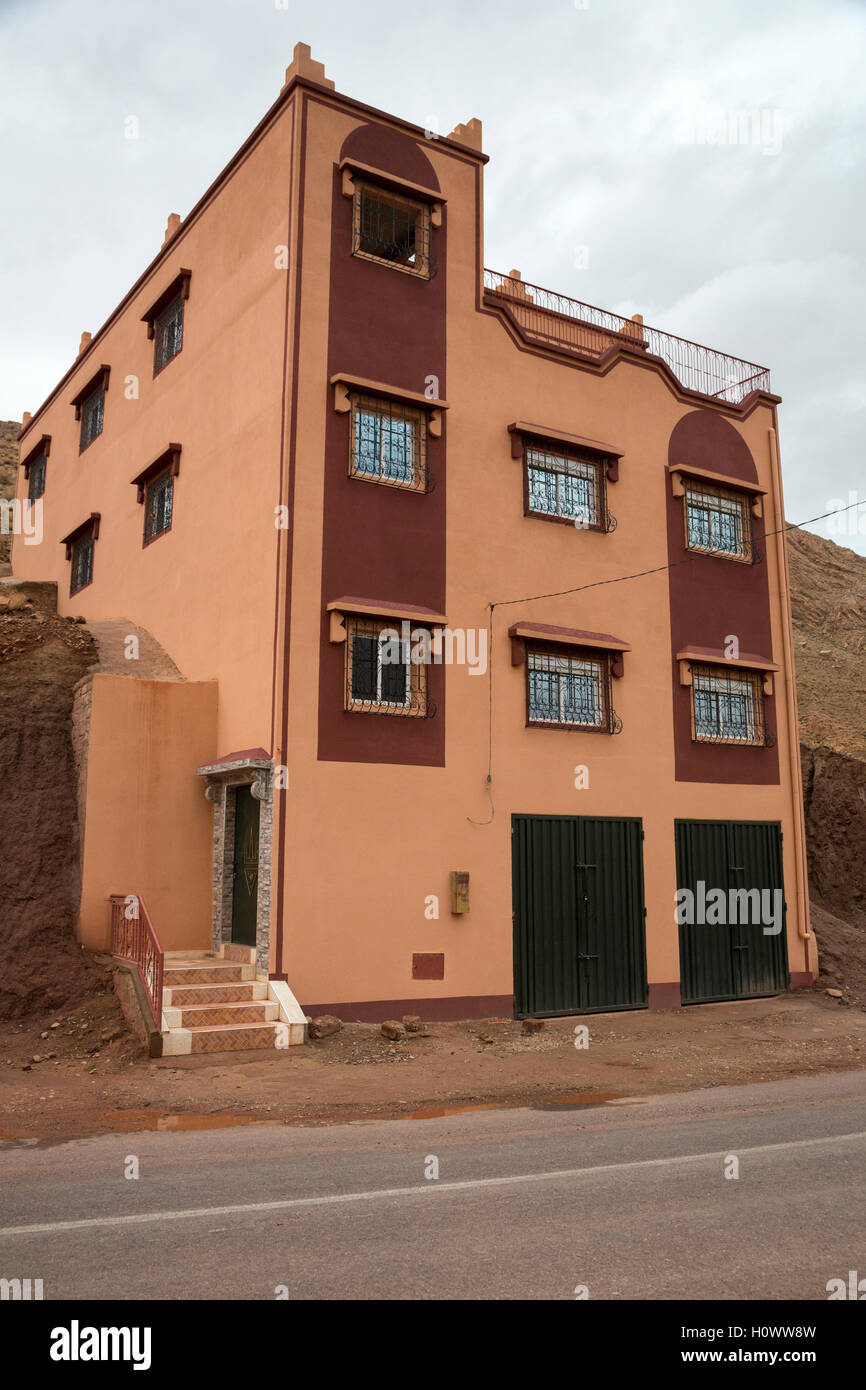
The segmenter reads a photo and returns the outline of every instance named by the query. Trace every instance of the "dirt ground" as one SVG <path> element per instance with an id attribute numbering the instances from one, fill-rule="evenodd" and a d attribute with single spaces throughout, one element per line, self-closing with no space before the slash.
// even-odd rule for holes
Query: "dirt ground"
<path id="1" fill-rule="evenodd" d="M 515 1019 L 426 1024 L 423 1032 L 390 1043 L 373 1024 L 346 1024 L 339 1034 L 285 1051 L 149 1060 L 124 1024 L 108 971 L 102 973 L 102 991 L 70 1013 L 4 1024 L 0 1037 L 0 1140 L 44 1140 L 147 1129 L 194 1129 L 255 1122 L 316 1125 L 372 1118 L 426 1117 L 479 1106 L 522 1105 L 558 1108 L 684 1090 L 866 1067 L 866 1007 L 817 989 L 777 998 L 658 1012 L 643 1011 L 546 1021 L 538 1033 L 526 1035 Z M 575 1048 L 575 1027 L 587 1027 L 589 1047 Z"/>

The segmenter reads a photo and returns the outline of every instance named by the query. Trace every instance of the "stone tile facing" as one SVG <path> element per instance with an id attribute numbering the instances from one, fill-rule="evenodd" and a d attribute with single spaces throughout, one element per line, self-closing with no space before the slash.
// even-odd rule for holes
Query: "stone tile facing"
<path id="1" fill-rule="evenodd" d="M 239 1023 L 263 1023 L 271 1021 L 270 1015 L 276 1015 L 276 1006 L 264 1001 L 253 1001 L 248 1003 L 227 1003 L 221 1005 L 184 1007 L 180 1010 L 181 1018 L 180 1026 L 193 1029 L 200 1027 L 206 1027 Z"/>
<path id="2" fill-rule="evenodd" d="M 243 981 L 243 965 L 231 963 L 223 964 L 221 962 L 210 965 L 175 967 L 164 969 L 164 985 L 177 986 L 196 984 L 220 984 Z"/>
<path id="3" fill-rule="evenodd" d="M 269 955 L 272 839 L 273 835 L 273 763 L 258 758 L 197 769 L 199 775 L 207 779 L 205 794 L 214 806 L 213 897 L 213 950 L 232 950 L 231 935 L 235 817 L 235 790 L 238 785 L 249 785 L 253 796 L 260 804 L 258 886 L 255 962 L 257 972 L 269 974 Z"/>
<path id="4" fill-rule="evenodd" d="M 191 1053 L 234 1051 L 244 1051 L 252 1049 L 272 1049 L 276 1047 L 277 1031 L 273 1023 L 256 1026 L 242 1027 L 218 1027 L 211 1029 L 191 1030 Z"/>
<path id="5" fill-rule="evenodd" d="M 234 984 L 218 985 L 207 985 L 183 987 L 170 986 L 171 994 L 168 1003 L 173 1008 L 197 1004 L 209 1004 L 227 1002 L 252 1002 L 257 996 L 255 985 L 251 982 L 239 982 Z"/>

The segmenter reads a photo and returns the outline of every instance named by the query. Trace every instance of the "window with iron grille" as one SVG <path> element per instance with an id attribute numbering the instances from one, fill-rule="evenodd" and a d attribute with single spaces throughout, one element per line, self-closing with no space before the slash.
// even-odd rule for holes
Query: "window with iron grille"
<path id="1" fill-rule="evenodd" d="M 427 664 L 394 624 L 390 620 L 356 617 L 347 619 L 345 709 L 355 711 L 414 717 L 425 717 L 432 712 L 427 695 Z"/>
<path id="2" fill-rule="evenodd" d="M 37 500 L 43 496 L 45 489 L 45 485 L 47 462 L 45 453 L 41 452 L 29 465 L 28 486 L 28 498 L 31 502 Z"/>
<path id="3" fill-rule="evenodd" d="M 173 474 L 170 464 L 145 485 L 145 503 L 144 544 L 147 544 L 171 528 L 173 501 Z"/>
<path id="4" fill-rule="evenodd" d="M 93 562 L 95 542 L 93 530 L 89 529 L 76 538 L 72 544 L 71 551 L 71 572 L 70 595 L 73 595 L 91 583 L 93 575 Z"/>
<path id="5" fill-rule="evenodd" d="M 427 417 L 424 411 L 399 402 L 355 393 L 351 398 L 351 438 L 349 472 L 351 476 L 419 492 L 427 492 L 429 484 L 427 469 Z"/>
<path id="6" fill-rule="evenodd" d="M 529 724 L 574 728 L 592 731 L 613 733 L 621 730 L 621 724 L 612 708 L 610 685 L 610 659 L 605 654 L 573 656 L 528 646 L 526 656 L 527 678 L 527 720 Z"/>
<path id="7" fill-rule="evenodd" d="M 355 177 L 354 183 L 353 220 L 353 254 L 375 260 L 423 278 L 430 278 L 433 268 L 431 253 L 431 209 L 428 204 Z"/>
<path id="8" fill-rule="evenodd" d="M 526 505 L 528 514 L 570 522 L 582 529 L 610 530 L 606 501 L 604 463 L 600 460 L 537 443 L 527 445 L 525 451 L 526 485 Z"/>
<path id="9" fill-rule="evenodd" d="M 740 670 L 728 671 L 721 667 L 692 665 L 693 736 L 695 741 L 706 742 L 763 745 L 765 741 L 763 682 L 760 673 Z"/>
<path id="10" fill-rule="evenodd" d="M 80 452 L 87 448 L 103 431 L 105 388 L 100 384 L 81 402 L 80 447 Z"/>
<path id="11" fill-rule="evenodd" d="M 180 290 L 154 320 L 154 376 L 158 373 L 181 351 L 183 338 L 183 320 L 184 296 Z"/>
<path id="12" fill-rule="evenodd" d="M 684 510 L 686 542 L 687 549 L 749 561 L 752 557 L 750 514 L 750 499 L 744 494 L 686 480 L 685 485 Z"/>

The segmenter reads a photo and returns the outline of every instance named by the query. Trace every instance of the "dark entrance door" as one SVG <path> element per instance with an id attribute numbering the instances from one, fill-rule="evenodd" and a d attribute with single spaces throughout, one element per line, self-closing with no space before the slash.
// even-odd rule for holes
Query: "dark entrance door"
<path id="1" fill-rule="evenodd" d="M 259 802 L 253 797 L 249 785 L 236 787 L 233 877 L 232 924 L 231 941 L 236 944 L 256 946 L 259 843 Z"/>
<path id="2" fill-rule="evenodd" d="M 787 990 L 789 981 L 784 901 L 781 826 L 777 823 L 709 821 L 676 821 L 677 888 L 691 890 L 696 906 L 700 900 L 702 882 L 704 898 L 713 889 L 721 889 L 727 900 L 724 922 L 683 922 L 679 924 L 681 995 L 683 1003 L 696 1003 L 779 994 Z M 762 913 L 767 906 L 772 913 L 778 901 L 782 906 L 780 932 L 765 935 Z M 752 891 L 753 903 L 731 910 L 730 890 Z"/>
<path id="3" fill-rule="evenodd" d="M 647 994 L 641 821 L 635 818 L 512 816 L 512 832 L 515 1008 L 517 1016 L 569 1014 L 646 1007 Z"/>

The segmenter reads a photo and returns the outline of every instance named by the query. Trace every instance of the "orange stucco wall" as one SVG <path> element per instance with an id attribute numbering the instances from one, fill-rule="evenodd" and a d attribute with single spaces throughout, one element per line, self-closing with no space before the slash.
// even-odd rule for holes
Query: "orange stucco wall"
<path id="1" fill-rule="evenodd" d="M 298 87 L 231 179 L 190 225 L 22 443 L 25 453 L 41 432 L 51 433 L 43 547 L 14 546 L 14 569 L 24 577 L 55 578 L 68 594 L 68 565 L 56 540 L 94 510 L 102 513 L 93 584 L 61 609 L 95 618 L 126 616 L 153 632 L 189 680 L 219 686 L 189 685 L 185 696 L 148 693 L 152 683 L 101 679 L 88 782 L 82 923 L 94 937 L 105 894 L 154 872 L 151 910 L 167 945 L 210 945 L 211 813 L 192 774 L 195 767 L 234 750 L 262 746 L 289 769 L 289 790 L 276 792 L 270 962 L 305 1003 L 511 994 L 512 989 L 511 814 L 642 816 L 649 982 L 678 980 L 674 845 L 675 818 L 779 820 L 784 834 L 790 969 L 804 971 L 807 910 L 797 856 L 803 841 L 787 697 L 787 603 L 776 543 L 766 553 L 776 677 L 779 784 L 753 787 L 675 781 L 664 480 L 668 443 L 676 422 L 696 407 L 661 374 L 621 361 L 605 376 L 519 348 L 499 318 L 478 310 L 476 165 L 438 142 L 419 140 L 438 177 L 447 209 L 447 410 L 446 610 L 451 628 L 486 629 L 495 602 L 493 637 L 492 804 L 487 795 L 489 684 L 463 667 L 446 668 L 445 767 L 319 760 L 319 697 L 342 702 L 342 687 L 320 693 L 318 660 L 322 614 L 325 436 L 333 400 L 328 384 L 333 173 L 345 138 L 366 118 L 325 94 Z M 520 619 L 613 633 L 632 644 L 613 698 L 624 728 L 617 737 L 525 728 L 524 670 L 511 665 L 507 628 Z M 618 529 L 606 536 L 524 517 L 520 460 L 512 458 L 506 425 L 517 418 L 609 442 L 623 452 L 619 481 L 609 489 Z M 129 480 L 171 441 L 183 443 L 172 531 L 142 551 L 141 512 Z M 182 354 L 155 380 L 141 314 L 182 265 L 193 271 Z M 766 401 L 745 418 L 726 412 L 752 453 L 766 497 L 766 529 L 782 525 L 771 451 L 772 405 Z M 71 398 L 100 362 L 113 364 L 103 436 L 79 458 Z M 135 731 L 161 701 L 187 700 L 177 724 L 149 749 L 144 773 Z M 449 912 L 448 875 L 453 868 L 471 872 L 470 912 L 459 918 Z M 413 952 L 445 952 L 444 981 L 411 979 Z M 528 598 L 649 569 L 656 575 L 560 598 Z M 134 773 L 138 815 L 127 815 L 116 780 L 116 757 Z M 273 529 L 273 506 L 292 495 L 291 545 Z M 126 373 L 141 375 L 141 400 L 123 400 Z M 289 275 L 273 266 L 278 244 L 289 246 Z M 589 789 L 575 790 L 576 766 L 589 768 Z M 430 894 L 439 896 L 438 920 L 424 915 Z M 287 705 L 281 694 L 288 655 Z"/>
<path id="2" fill-rule="evenodd" d="M 79 936 L 86 946 L 103 951 L 109 946 L 109 898 L 112 893 L 136 893 L 143 898 L 165 950 L 200 949 L 209 939 L 211 911 L 212 813 L 194 768 L 206 761 L 216 733 L 218 688 L 216 682 L 154 681 L 96 673 L 93 682 L 86 781 Z"/>

